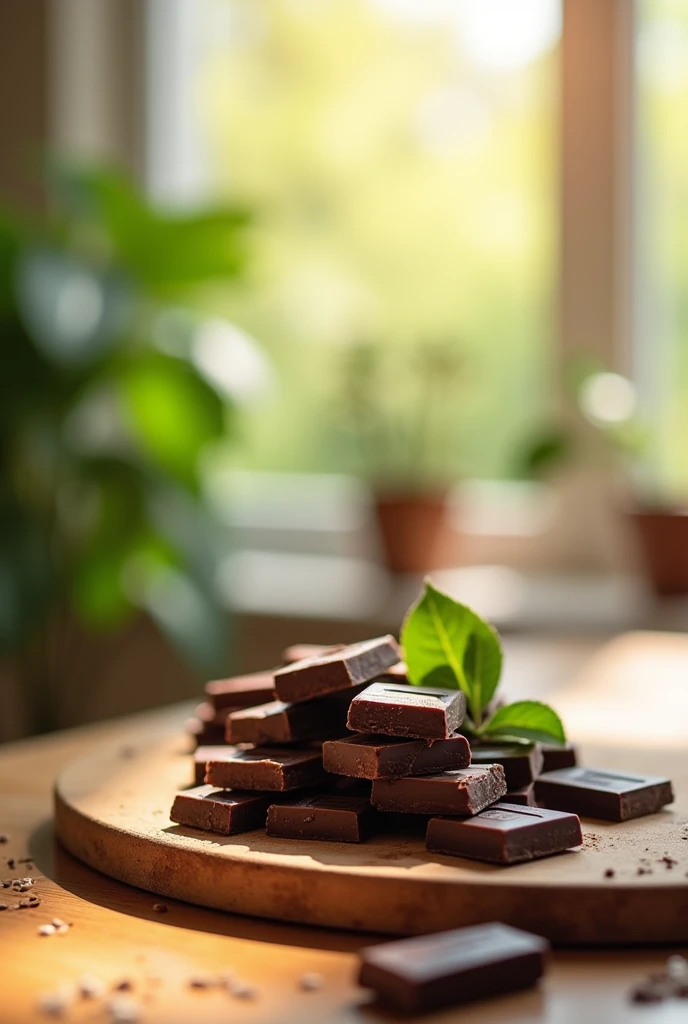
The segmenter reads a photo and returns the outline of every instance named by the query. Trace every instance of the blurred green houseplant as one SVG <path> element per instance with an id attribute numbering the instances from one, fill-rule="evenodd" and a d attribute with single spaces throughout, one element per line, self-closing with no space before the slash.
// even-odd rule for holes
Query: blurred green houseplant
<path id="1" fill-rule="evenodd" d="M 196 666 L 207 673 L 221 670 L 226 654 L 226 617 L 215 583 L 219 535 L 202 498 L 201 456 L 214 445 L 225 443 L 233 434 L 227 379 L 232 357 L 232 326 L 202 319 L 190 306 L 199 284 L 236 278 L 245 269 L 245 213 L 226 208 L 189 216 L 166 215 L 153 208 L 124 178 L 110 171 L 56 169 L 51 173 L 51 213 L 44 224 L 22 223 L 5 212 L 0 221 L 0 657 L 24 686 L 30 727 L 39 732 L 58 724 L 56 697 L 69 667 L 60 663 L 60 632 L 76 626 L 90 630 L 117 627 L 139 609 L 145 610 Z"/>

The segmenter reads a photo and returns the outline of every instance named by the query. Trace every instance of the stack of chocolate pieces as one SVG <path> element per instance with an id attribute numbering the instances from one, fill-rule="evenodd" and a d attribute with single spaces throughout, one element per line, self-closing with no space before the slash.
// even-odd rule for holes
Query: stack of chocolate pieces
<path id="1" fill-rule="evenodd" d="M 375 815 L 368 798 L 329 776 L 322 765 L 322 740 L 344 733 L 349 703 L 364 687 L 398 665 L 401 656 L 395 638 L 387 636 L 345 647 L 285 651 L 287 665 L 274 671 L 247 678 L 256 684 L 258 676 L 269 676 L 271 686 L 258 687 L 263 696 L 272 698 L 259 704 L 237 679 L 207 685 L 206 692 L 211 699 L 222 701 L 226 711 L 225 744 L 198 746 L 195 753 L 196 781 L 204 783 L 176 795 L 170 817 L 179 824 L 229 834 L 263 826 L 267 818 L 268 833 L 291 838 L 317 838 L 360 841 L 370 833 Z M 294 662 L 295 653 L 308 655 Z"/>
<path id="2" fill-rule="evenodd" d="M 395 639 L 387 636 L 353 645 L 324 648 L 298 645 L 284 652 L 285 665 L 277 670 L 209 683 L 205 692 L 210 709 L 198 713 L 207 726 L 194 756 L 196 787 L 177 794 L 170 817 L 180 824 L 228 835 L 265 826 L 269 835 L 287 839 L 311 839 L 360 842 L 379 830 L 405 822 L 426 830 L 428 849 L 506 864 L 559 851 L 580 843 L 580 827 L 576 814 L 534 809 L 534 781 L 543 768 L 544 754 L 538 745 L 474 746 L 459 731 L 466 713 L 466 699 L 461 691 L 410 687 Z"/>
<path id="3" fill-rule="evenodd" d="M 205 687 L 205 700 L 194 709 L 194 714 L 186 723 L 187 731 L 197 747 L 222 744 L 226 741 L 226 724 L 229 714 L 234 711 L 273 699 L 274 695 L 274 685 L 273 674 L 270 670 L 226 679 L 209 681 Z"/>
<path id="4" fill-rule="evenodd" d="M 583 842 L 577 815 L 533 808 L 532 786 L 543 765 L 543 752 L 536 746 L 471 747 L 459 730 L 466 712 L 466 699 L 461 691 L 407 687 L 393 681 L 377 681 L 352 700 L 346 725 L 355 735 L 323 743 L 323 764 L 327 771 L 372 781 L 371 803 L 379 812 L 427 817 L 426 846 L 433 851 L 504 864 L 541 857 L 566 850 Z"/>

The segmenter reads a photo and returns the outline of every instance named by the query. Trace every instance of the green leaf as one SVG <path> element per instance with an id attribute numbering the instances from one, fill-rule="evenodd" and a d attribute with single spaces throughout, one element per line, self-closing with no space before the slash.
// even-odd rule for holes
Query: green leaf
<path id="1" fill-rule="evenodd" d="M 248 217 L 246 211 L 230 207 L 204 210 L 192 215 L 164 213 L 149 204 L 124 176 L 108 169 L 75 169 L 60 167 L 54 177 L 60 201 L 72 219 L 89 222 L 104 234 L 115 261 L 143 286 L 159 294 L 170 294 L 176 290 L 209 281 L 236 277 L 243 269 L 246 259 L 244 236 Z"/>
<path id="2" fill-rule="evenodd" d="M 503 739 L 521 739 L 564 744 L 566 739 L 562 722 L 554 710 L 546 704 L 535 701 L 520 701 L 500 707 L 485 724 L 480 731 L 480 735 Z"/>
<path id="3" fill-rule="evenodd" d="M 73 605 L 81 621 L 90 627 L 100 629 L 113 628 L 122 624 L 130 614 L 131 606 L 123 587 L 122 574 L 124 556 L 122 551 L 100 549 L 90 553 L 73 571 L 71 593 Z"/>
<path id="4" fill-rule="evenodd" d="M 221 437 L 224 432 L 224 407 L 216 392 L 181 361 L 161 355 L 149 355 L 130 364 L 123 370 L 120 382 L 120 392 L 126 418 L 142 451 L 161 469 L 192 490 L 197 488 L 197 469 L 199 456 L 205 445 Z"/>
<path id="5" fill-rule="evenodd" d="M 527 447 L 519 455 L 515 469 L 516 479 L 535 480 L 542 480 L 555 468 L 571 457 L 573 445 L 572 437 L 565 430 L 554 427 L 531 439 Z"/>
<path id="6" fill-rule="evenodd" d="M 498 685 L 502 664 L 501 645 L 496 631 L 467 606 L 461 604 L 426 581 L 424 594 L 408 613 L 402 631 L 402 640 L 410 680 L 414 685 L 460 688 L 466 694 L 470 714 L 476 724 L 480 722 L 483 708 L 488 704 Z"/>

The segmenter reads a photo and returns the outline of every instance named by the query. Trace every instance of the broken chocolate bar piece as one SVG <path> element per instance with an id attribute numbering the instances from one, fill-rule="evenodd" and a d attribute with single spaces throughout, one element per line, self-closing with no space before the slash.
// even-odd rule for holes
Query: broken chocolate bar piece
<path id="1" fill-rule="evenodd" d="M 202 784 L 204 781 L 206 770 L 206 765 L 209 760 L 221 760 L 226 757 L 233 756 L 237 751 L 237 747 L 227 744 L 214 745 L 198 746 L 194 752 L 194 773 L 196 786 Z"/>
<path id="2" fill-rule="evenodd" d="M 266 829 L 268 835 L 276 837 L 359 843 L 372 836 L 378 815 L 367 799 L 357 797 L 330 795 L 271 805 L 268 811 Z"/>
<path id="3" fill-rule="evenodd" d="M 425 846 L 431 851 L 498 864 L 512 864 L 536 859 L 562 852 L 582 844 L 580 821 L 578 815 L 534 807 L 525 807 L 505 802 L 500 802 L 471 818 L 438 817 L 429 820 Z"/>
<path id="4" fill-rule="evenodd" d="M 227 722 L 227 739 L 231 742 L 245 742 L 257 744 L 276 744 L 338 736 L 345 731 L 348 708 L 352 699 L 362 687 L 358 687 L 322 698 L 290 704 L 277 701 L 231 713 Z"/>
<path id="5" fill-rule="evenodd" d="M 216 710 L 210 702 L 202 702 L 195 707 L 193 713 L 195 717 L 205 724 L 224 727 L 227 719 L 228 711 L 225 709 Z"/>
<path id="6" fill-rule="evenodd" d="M 303 644 L 296 644 L 288 646 L 282 653 L 282 661 L 284 665 L 290 665 L 303 660 L 322 657 L 342 650 L 345 646 L 343 643 L 329 645 Z"/>
<path id="7" fill-rule="evenodd" d="M 205 722 L 196 717 L 188 718 L 185 724 L 186 731 L 192 738 L 196 746 L 211 745 L 218 745 L 223 744 L 225 737 L 226 724 L 221 725 Z"/>
<path id="8" fill-rule="evenodd" d="M 653 813 L 673 801 L 674 797 L 671 781 L 666 778 L 593 768 L 572 767 L 556 770 L 543 775 L 535 782 L 535 794 L 537 802 L 543 806 L 563 811 L 570 811 L 583 816 L 619 822 Z"/>
<path id="9" fill-rule="evenodd" d="M 536 806 L 536 802 L 534 788 L 534 783 L 532 783 L 519 789 L 509 790 L 503 798 L 505 802 L 526 806 Z"/>
<path id="10" fill-rule="evenodd" d="M 326 774 L 322 766 L 322 756 L 319 750 L 302 749 L 257 748 L 237 752 L 232 758 L 208 761 L 205 779 L 207 783 L 220 788 L 247 790 L 284 791 L 305 787 L 324 781 Z"/>
<path id="11" fill-rule="evenodd" d="M 422 1013 L 448 1006 L 527 987 L 535 983 L 544 974 L 545 958 L 549 946 L 545 939 L 500 923 L 490 923 L 366 947 L 360 954 L 359 984 L 373 989 L 381 999 L 403 1013 Z"/>
<path id="12" fill-rule="evenodd" d="M 224 709 L 238 710 L 244 708 L 267 702 L 275 697 L 273 671 L 269 672 L 261 672 L 208 682 L 205 687 L 206 694 L 216 711 Z"/>
<path id="13" fill-rule="evenodd" d="M 371 801 L 379 810 L 426 814 L 475 815 L 504 796 L 507 789 L 502 765 L 487 765 L 471 767 L 424 776 L 373 780 Z"/>
<path id="14" fill-rule="evenodd" d="M 501 763 L 504 769 L 508 789 L 519 789 L 530 784 L 542 772 L 543 756 L 540 745 L 523 743 L 487 744 L 474 743 L 471 748 L 471 764 Z"/>
<path id="15" fill-rule="evenodd" d="M 228 792 L 216 789 L 213 785 L 203 785 L 181 792 L 176 795 L 170 814 L 171 820 L 181 825 L 215 833 L 230 835 L 263 827 L 272 797 L 251 792 Z"/>
<path id="16" fill-rule="evenodd" d="M 348 729 L 364 733 L 425 739 L 446 739 L 456 732 L 463 721 L 466 711 L 466 697 L 460 690 L 446 690 L 423 687 L 411 687 L 389 682 L 376 682 L 369 686 L 351 702 L 347 722 Z"/>
<path id="17" fill-rule="evenodd" d="M 577 755 L 576 748 L 570 743 L 562 746 L 553 744 L 541 744 L 543 756 L 543 765 L 539 774 L 545 773 L 562 768 L 573 767 L 577 766 Z"/>
<path id="18" fill-rule="evenodd" d="M 279 699 L 288 702 L 300 701 L 346 689 L 371 681 L 400 660 L 399 646 L 391 634 L 382 637 L 347 646 L 338 651 L 292 664 L 276 671 L 274 675 L 275 689 Z"/>
<path id="19" fill-rule="evenodd" d="M 370 779 L 399 777 L 409 775 L 420 775 L 467 767 L 470 763 L 470 747 L 465 737 L 458 734 L 445 740 L 430 741 L 364 734 L 357 734 L 340 739 L 327 741 L 323 745 L 323 765 L 327 771 L 346 776 Z"/>

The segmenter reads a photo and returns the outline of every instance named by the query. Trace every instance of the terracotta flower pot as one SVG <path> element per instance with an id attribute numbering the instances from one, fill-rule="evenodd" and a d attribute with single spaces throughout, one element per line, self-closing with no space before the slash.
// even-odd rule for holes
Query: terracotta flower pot
<path id="1" fill-rule="evenodd" d="M 683 594 L 688 593 L 688 509 L 652 508 L 637 507 L 629 511 L 628 515 L 633 522 L 640 542 L 640 546 L 650 582 L 655 592 L 661 596 Z"/>
<path id="2" fill-rule="evenodd" d="M 375 495 L 375 510 L 386 563 L 390 571 L 396 573 L 422 573 L 436 567 L 441 537 L 446 523 L 447 491 L 431 493 L 382 492 Z"/>

